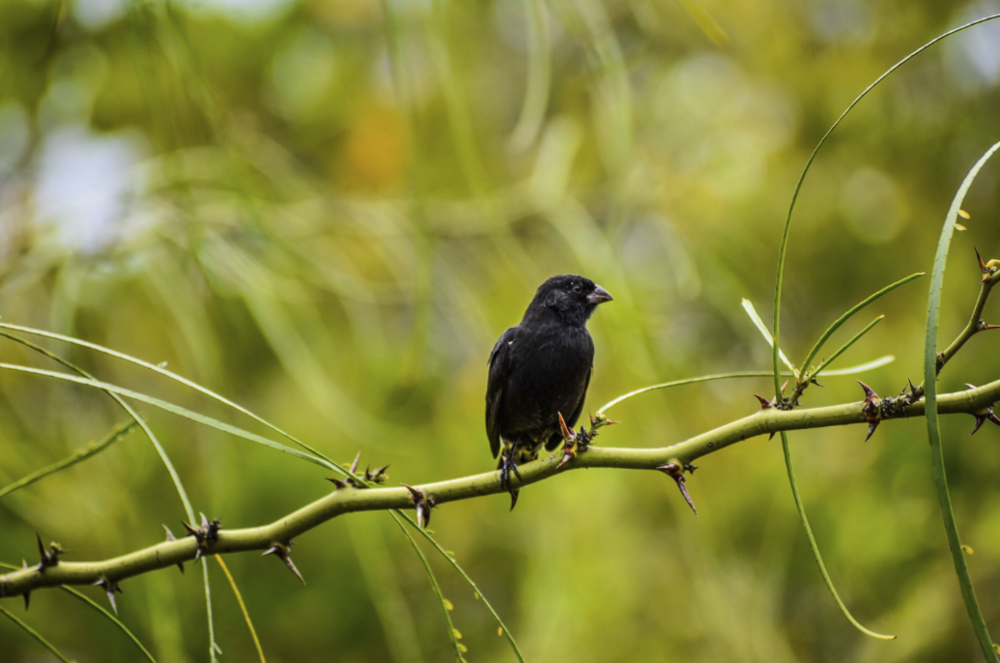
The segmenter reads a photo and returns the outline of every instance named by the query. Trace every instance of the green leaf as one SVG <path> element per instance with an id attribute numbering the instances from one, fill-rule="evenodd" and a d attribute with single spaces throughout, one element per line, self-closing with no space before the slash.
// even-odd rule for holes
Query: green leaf
<path id="1" fill-rule="evenodd" d="M 924 272 L 913 274 L 890 285 L 878 291 L 850 309 L 842 315 L 824 332 L 810 351 L 802 364 L 803 369 L 807 371 L 813 360 L 826 342 L 848 319 L 868 305 L 884 295 L 901 286 L 923 276 Z"/>
<path id="2" fill-rule="evenodd" d="M 619 396 L 598 409 L 597 414 L 602 417 L 611 407 L 635 396 L 658 390 L 710 381 L 726 379 L 772 377 L 773 371 L 746 371 L 739 372 L 701 376 L 647 386 Z M 825 376 L 836 376 L 853 375 L 889 364 L 895 360 L 894 355 L 886 355 L 875 360 L 857 366 L 825 372 Z M 782 373 L 783 377 L 793 377 L 792 373 Z"/>
<path id="3" fill-rule="evenodd" d="M 879 316 L 854 336 L 846 343 L 842 346 L 830 357 L 822 362 L 810 375 L 810 379 L 817 377 L 825 368 L 865 335 L 885 317 Z"/>
<path id="4" fill-rule="evenodd" d="M 742 306 L 770 346 L 775 347 L 773 336 L 761 319 L 757 313 L 753 305 L 747 298 L 742 299 Z M 780 359 L 790 370 L 795 377 L 799 375 L 798 371 L 779 348 L 777 352 Z M 780 385 L 776 390 L 780 390 Z"/>
<path id="5" fill-rule="evenodd" d="M 61 652 L 36 631 L 29 626 L 10 612 L 0 605 L 0 613 L 6 616 L 18 626 L 26 632 L 58 658 L 65 663 L 71 663 Z"/>
<path id="6" fill-rule="evenodd" d="M 841 114 L 820 140 L 810 155 L 794 189 L 781 238 L 776 276 L 773 319 L 773 336 L 774 340 L 772 356 L 775 394 L 780 392 L 781 379 L 779 359 L 781 294 L 783 285 L 783 275 L 792 218 L 796 203 L 806 177 L 817 155 L 833 132 L 857 104 L 872 90 L 896 70 L 925 50 L 947 37 L 984 22 L 1000 18 L 1000 14 L 994 14 L 970 22 L 946 32 L 926 43 L 911 53 L 887 70 L 859 94 Z M 790 483 L 801 518 L 806 528 L 814 556 L 829 589 L 848 620 L 863 632 L 874 637 L 883 637 L 864 628 L 857 623 L 840 600 L 823 564 L 822 558 L 809 529 L 807 518 L 799 498 L 786 433 L 782 432 L 781 437 Z"/>
<path id="7" fill-rule="evenodd" d="M 326 468 L 335 470 L 339 468 L 336 464 L 294 449 L 282 444 L 179 406 L 145 394 L 100 381 L 24 366 L 0 363 L 0 369 L 14 370 L 59 379 L 110 392 L 147 403 L 199 423 L 283 452 Z"/>
<path id="8" fill-rule="evenodd" d="M 214 392 L 194 382 L 176 374 L 164 368 L 109 348 L 75 338 L 37 329 L 0 322 L 0 329 L 10 329 L 68 343 L 93 350 L 142 367 L 189 387 L 248 416 L 303 448 L 312 454 L 329 462 L 335 470 L 344 475 L 348 474 L 345 470 L 323 454 L 287 432 L 252 412 Z M 46 350 L 17 337 L 0 332 L 0 334 L 33 348 L 79 372 L 79 370 Z"/>
<path id="9" fill-rule="evenodd" d="M 17 490 L 25 487 L 47 476 L 67 468 L 101 452 L 113 443 L 123 438 L 138 425 L 135 421 L 119 424 L 102 440 L 77 450 L 70 456 L 7 485 L 0 489 L 0 498 Z"/>
<path id="10" fill-rule="evenodd" d="M 408 540 L 423 565 L 434 593 L 441 607 L 448 630 L 449 637 L 455 654 L 456 661 L 461 662 L 462 658 L 458 640 L 460 633 L 454 628 L 446 602 L 429 562 L 410 533 L 403 524 L 398 516 L 399 512 L 392 509 L 391 514 L 394 520 Z"/>
<path id="11" fill-rule="evenodd" d="M 995 663 L 1000 661 L 995 650 L 971 582 L 957 527 L 947 483 L 938 417 L 936 384 L 937 376 L 937 342 L 941 293 L 947 257 L 958 212 L 967 192 L 983 165 L 1000 147 L 999 141 L 991 147 L 977 162 L 966 176 L 953 199 L 944 223 L 936 252 L 929 293 L 924 354 L 924 382 L 926 406 L 926 426 L 931 449 L 932 471 L 946 533 L 961 591 L 971 622 L 986 660 Z"/>

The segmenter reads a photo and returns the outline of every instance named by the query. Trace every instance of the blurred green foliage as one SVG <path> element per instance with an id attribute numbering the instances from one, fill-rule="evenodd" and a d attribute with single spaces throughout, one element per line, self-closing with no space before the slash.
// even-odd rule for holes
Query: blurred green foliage
<path id="1" fill-rule="evenodd" d="M 555 272 L 585 273 L 616 296 L 590 323 L 598 351 L 588 408 L 649 383 L 732 370 L 768 368 L 770 352 L 739 305 L 746 296 L 768 320 L 778 242 L 793 185 L 813 145 L 859 91 L 905 54 L 950 27 L 997 10 L 997 2 L 785 0 L 498 0 L 480 3 L 385 0 L 3 0 L 0 4 L 0 307 L 4 320 L 73 335 L 170 367 L 286 428 L 340 461 L 391 465 L 391 482 L 419 483 L 492 469 L 482 422 L 487 355 L 498 334 L 517 321 L 539 282 Z M 843 620 L 817 573 L 794 509 L 777 443 L 754 439 L 706 459 L 688 483 L 702 515 L 694 519 L 673 484 L 657 473 L 573 472 L 527 489 L 512 515 L 503 496 L 446 505 L 434 517 L 435 532 L 501 612 L 530 661 L 959 661 L 977 656 L 940 523 L 922 420 L 887 424 L 865 445 L 863 426 L 792 434 L 803 497 L 831 573 L 851 611 L 867 626 L 900 635 L 891 644 L 864 638 Z M 797 362 L 839 313 L 890 282 L 930 267 L 941 221 L 963 174 L 1000 133 L 1000 25 L 986 24 L 952 38 L 903 68 L 861 104 L 820 155 L 799 201 L 786 270 L 782 347 Z M 306 588 L 271 558 L 239 554 L 228 559 L 269 661 L 447 661 L 450 644 L 421 565 L 387 515 L 357 514 L 331 522 L 299 540 L 293 554 Z M 63 544 L 75 560 L 108 558 L 161 540 L 163 522 L 178 530 L 182 506 L 151 445 L 135 433 L 93 459 L 0 500 L 0 561 L 35 560 L 34 532 Z M 316 467 L 141 406 L 182 476 L 196 508 L 232 527 L 263 525 L 329 490 Z M 101 393 L 28 375 L 0 375 L 0 486 L 104 437 L 125 416 Z M 1000 633 L 1000 431 L 991 426 L 969 441 L 972 419 L 947 417 L 942 425 L 955 507 L 988 625 Z M 601 433 L 601 445 L 661 447 L 752 412 L 769 379 L 656 391 L 615 408 L 624 424 Z M 166 570 L 126 581 L 118 604 L 123 620 L 163 663 L 206 660 L 205 607 L 197 574 Z M 948 340 L 964 325 L 980 280 L 972 248 L 1000 258 L 998 165 L 988 164 L 966 201 L 968 231 L 955 238 L 944 296 L 941 337 Z M 863 377 L 878 392 L 891 395 L 920 373 L 927 286 L 921 280 L 872 305 L 887 318 L 842 360 L 853 364 L 891 352 L 898 360 Z M 137 661 L 135 646 L 86 605 L 49 590 L 35 593 L 26 620 L 69 656 L 82 660 Z M 471 661 L 514 660 L 482 605 L 442 560 L 430 556 Z M 252 429 L 229 410 L 120 361 L 45 342 L 98 377 Z M 225 661 L 256 661 L 253 643 L 222 574 L 212 566 L 216 630 Z M 941 376 L 941 393 L 999 377 L 998 337 L 975 338 Z M 3 661 L 40 660 L 39 646 L 7 620 L 0 620 Z M 832 377 L 804 399 L 807 406 L 862 399 L 853 380 Z M 20 346 L 7 342 L 2 360 L 55 368 Z M 859 319 L 838 332 L 837 345 L 864 325 Z M 986 319 L 1000 322 L 995 300 Z"/>

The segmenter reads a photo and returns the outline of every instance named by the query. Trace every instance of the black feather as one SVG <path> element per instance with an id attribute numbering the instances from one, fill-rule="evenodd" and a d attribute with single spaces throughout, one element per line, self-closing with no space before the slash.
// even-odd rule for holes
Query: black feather
<path id="1" fill-rule="evenodd" d="M 612 299 L 608 293 L 585 277 L 569 275 L 551 277 L 540 286 L 519 324 L 506 330 L 494 347 L 489 359 L 489 374 L 486 397 L 486 427 L 492 453 L 495 458 L 504 449 L 499 468 L 515 469 L 516 464 L 534 460 L 541 446 L 553 450 L 562 439 L 558 417 L 561 412 L 569 426 L 573 426 L 581 414 L 592 371 L 594 346 L 585 324 L 598 304 Z M 516 491 L 508 485 L 513 496 Z"/>

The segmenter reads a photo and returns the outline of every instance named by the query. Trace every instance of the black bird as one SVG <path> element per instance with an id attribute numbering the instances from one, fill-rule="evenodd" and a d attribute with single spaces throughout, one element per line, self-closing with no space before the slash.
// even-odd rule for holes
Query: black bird
<path id="1" fill-rule="evenodd" d="M 516 465 L 536 459 L 541 446 L 552 452 L 563 439 L 559 419 L 560 412 L 571 428 L 581 414 L 592 370 L 594 345 L 585 324 L 598 304 L 614 299 L 608 292 L 585 277 L 574 275 L 558 275 L 550 278 L 540 286 L 519 324 L 506 330 L 494 347 L 489 358 L 489 373 L 486 397 L 486 427 L 494 459 L 503 450 L 498 467 L 501 472 L 501 484 L 511 493 L 511 510 L 516 505 L 518 493 L 509 480 L 511 471 L 520 478 Z"/>

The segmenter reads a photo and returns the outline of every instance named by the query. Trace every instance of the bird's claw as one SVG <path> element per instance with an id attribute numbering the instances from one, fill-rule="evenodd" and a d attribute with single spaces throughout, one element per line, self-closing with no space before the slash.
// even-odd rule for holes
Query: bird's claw
<path id="1" fill-rule="evenodd" d="M 500 484 L 501 488 L 507 490 L 511 496 L 511 505 L 510 510 L 513 510 L 516 505 L 519 494 L 519 490 L 514 487 L 511 482 L 510 474 L 511 470 L 520 482 L 523 480 L 513 460 L 513 449 L 502 456 L 503 461 L 500 470 Z"/>

